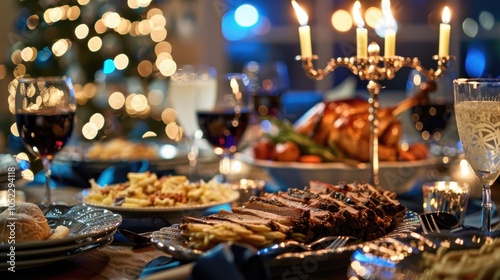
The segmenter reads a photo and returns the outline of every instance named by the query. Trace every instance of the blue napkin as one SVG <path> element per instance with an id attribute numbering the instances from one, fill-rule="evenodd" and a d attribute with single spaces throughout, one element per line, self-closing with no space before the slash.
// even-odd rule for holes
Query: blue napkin
<path id="1" fill-rule="evenodd" d="M 271 274 L 269 268 L 263 259 L 259 256 L 254 248 L 244 244 L 232 243 L 228 242 L 219 244 L 195 262 L 190 278 L 193 280 L 218 280 L 222 279 L 241 280 L 262 280 L 271 279 Z M 163 256 L 151 260 L 143 270 L 139 278 L 142 279 L 154 273 L 180 266 L 189 262 Z"/>

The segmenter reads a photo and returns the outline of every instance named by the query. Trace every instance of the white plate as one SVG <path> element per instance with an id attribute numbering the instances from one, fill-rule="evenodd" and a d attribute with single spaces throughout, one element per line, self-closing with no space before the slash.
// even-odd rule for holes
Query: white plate
<path id="1" fill-rule="evenodd" d="M 229 198 L 225 201 L 194 205 L 184 206 L 174 206 L 166 207 L 159 206 L 137 207 L 130 207 L 112 206 L 89 203 L 83 203 L 86 205 L 109 210 L 118 213 L 127 218 L 144 218 L 159 217 L 170 223 L 170 224 L 179 223 L 184 216 L 193 216 L 197 217 L 202 216 L 205 211 L 209 208 L 226 204 L 231 203 L 239 199 L 240 195 L 238 191 L 233 190 Z M 77 195 L 77 200 L 82 201 L 83 198 L 90 189 L 86 189 Z"/>
<path id="2" fill-rule="evenodd" d="M 94 237 L 99 236 L 116 229 L 122 223 L 122 217 L 108 210 L 82 205 L 78 205 L 73 207 L 61 206 L 56 206 L 46 213 L 46 217 L 51 228 L 54 229 L 59 225 L 66 225 L 70 230 L 69 235 L 65 238 L 49 240 L 22 242 L 24 243 L 16 243 L 16 252 L 23 250 L 32 250 L 51 247 L 64 246 L 81 243 Z M 0 243 L 0 254 L 3 255 L 10 251 L 10 244 Z M 3 206 L 2 210 L 6 208 Z"/>
<path id="3" fill-rule="evenodd" d="M 261 168 L 280 186 L 280 189 L 285 190 L 291 187 L 302 188 L 309 185 L 309 181 L 319 181 L 334 184 L 341 182 L 371 182 L 371 168 L 369 163 L 361 163 L 353 165 L 338 162 L 324 163 L 281 162 L 268 160 L 261 160 L 255 159 L 247 153 L 241 153 L 236 155 L 237 158 L 253 166 Z M 416 161 L 399 161 L 395 162 L 383 161 L 379 163 L 379 170 L 380 186 L 388 190 L 393 191 L 399 194 L 404 193 L 412 189 L 417 180 L 425 177 L 426 171 L 437 167 L 440 162 L 440 158 L 433 157 L 428 159 Z"/>

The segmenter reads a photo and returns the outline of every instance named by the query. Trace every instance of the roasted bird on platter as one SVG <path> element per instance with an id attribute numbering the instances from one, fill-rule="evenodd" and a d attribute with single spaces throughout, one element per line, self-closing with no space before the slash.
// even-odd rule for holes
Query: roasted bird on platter
<path id="1" fill-rule="evenodd" d="M 302 116 L 296 123 L 292 124 L 276 119 L 270 119 L 277 128 L 277 133 L 267 133 L 265 139 L 258 142 L 253 146 L 254 158 L 259 159 L 264 159 L 280 161 L 294 161 L 315 163 L 344 161 L 345 162 L 369 162 L 370 139 L 369 102 L 359 98 L 350 99 L 322 102 L 317 104 Z M 428 157 L 428 147 L 423 143 L 415 143 L 408 146 L 402 147 L 400 142 L 403 131 L 401 121 L 396 117 L 401 113 L 417 104 L 420 100 L 414 96 L 401 102 L 394 107 L 380 108 L 378 112 L 379 144 L 378 148 L 380 161 L 399 161 L 420 160 Z"/>

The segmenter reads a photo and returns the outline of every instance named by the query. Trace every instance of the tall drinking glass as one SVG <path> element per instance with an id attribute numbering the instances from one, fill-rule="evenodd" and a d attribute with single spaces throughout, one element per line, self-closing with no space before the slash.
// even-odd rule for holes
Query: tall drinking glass
<path id="1" fill-rule="evenodd" d="M 20 137 L 24 145 L 32 154 L 41 158 L 43 165 L 46 179 L 45 186 L 45 194 L 40 204 L 46 206 L 56 203 L 51 194 L 50 181 L 50 172 L 51 162 L 57 152 L 59 152 L 69 140 L 73 130 L 76 106 L 73 86 L 70 77 L 41 77 L 37 78 L 20 78 L 17 87 L 15 101 L 15 108 L 16 122 Z"/>
<path id="2" fill-rule="evenodd" d="M 200 129 L 197 118 L 196 110 L 214 110 L 217 94 L 217 86 L 216 71 L 214 68 L 204 65 L 196 67 L 190 65 L 186 65 L 175 73 L 169 83 L 168 98 L 170 106 L 178 113 L 176 117 L 184 131 L 184 139 L 186 139 L 190 150 L 188 157 L 190 166 L 189 174 L 190 180 L 197 180 L 198 175 L 196 171 L 199 151 L 197 141 L 202 137 L 197 137 L 197 133 Z"/>
<path id="3" fill-rule="evenodd" d="M 500 172 L 500 79 L 479 78 L 471 79 L 461 78 L 454 80 L 454 107 L 459 137 L 462 144 L 465 156 L 468 162 L 483 186 L 482 191 L 482 211 L 481 230 L 487 232 L 491 231 L 491 209 L 492 205 L 491 196 L 491 186 L 498 177 Z"/>
<path id="4" fill-rule="evenodd" d="M 251 107 L 247 88 L 249 81 L 246 75 L 241 73 L 230 73 L 222 76 L 218 83 L 218 95 L 215 109 L 209 110 L 198 110 L 197 114 L 198 122 L 203 133 L 203 137 L 212 145 L 216 154 L 221 156 L 219 166 L 219 172 L 216 176 L 217 181 L 226 183 L 229 181 L 228 176 L 230 176 L 232 155 L 236 152 L 239 143 L 242 138 L 250 120 Z"/>

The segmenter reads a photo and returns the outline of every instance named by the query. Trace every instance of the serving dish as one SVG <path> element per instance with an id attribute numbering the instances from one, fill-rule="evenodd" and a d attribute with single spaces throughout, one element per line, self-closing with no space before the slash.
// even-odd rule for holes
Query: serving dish
<path id="1" fill-rule="evenodd" d="M 112 212 L 106 209 L 101 209 L 83 205 L 79 205 L 70 207 L 58 205 L 50 209 L 45 215 L 51 228 L 54 229 L 59 225 L 63 225 L 68 227 L 70 231 L 67 237 L 59 239 L 36 241 L 32 241 L 20 243 L 16 243 L 16 250 L 31 250 L 49 247 L 64 246 L 70 244 L 78 244 L 97 237 L 114 230 L 122 223 L 122 217 L 118 214 Z M 0 253 L 7 253 L 10 249 L 10 244 L 0 243 Z M 6 210 L 6 207 L 1 207 L 0 211 Z"/>
<path id="2" fill-rule="evenodd" d="M 147 162 L 149 169 L 160 171 L 175 170 L 179 167 L 188 163 L 188 147 L 178 143 L 164 142 L 146 142 L 141 146 L 146 146 L 156 153 L 151 155 L 151 151 L 143 155 L 139 153 L 125 153 L 112 157 L 107 156 L 102 158 L 96 157 L 87 157 L 93 147 L 93 143 L 80 143 L 67 146 L 57 154 L 53 161 L 54 165 L 62 165 L 71 167 L 85 179 L 98 178 L 102 171 L 110 167 L 128 166 L 132 163 L 137 162 Z M 199 149 L 198 162 L 208 162 L 217 159 L 212 150 L 206 149 Z M 128 140 L 128 142 L 127 147 L 134 144 Z M 94 145 L 104 145 L 99 142 Z M 125 149 L 131 149 L 133 148 L 122 147 Z"/>
<path id="3" fill-rule="evenodd" d="M 239 199 L 241 193 L 232 189 L 231 194 L 227 200 L 217 202 L 202 204 L 179 206 L 158 206 L 136 207 L 128 207 L 105 205 L 90 203 L 84 203 L 86 205 L 102 209 L 106 209 L 119 214 L 126 218 L 131 218 L 158 217 L 171 224 L 179 223 L 184 216 L 188 216 L 201 217 L 210 207 L 215 207 L 234 202 Z M 77 201 L 83 202 L 83 196 L 87 195 L 90 189 L 85 189 L 77 195 Z"/>
<path id="4" fill-rule="evenodd" d="M 500 232 L 497 231 L 487 235 L 478 230 L 463 230 L 459 232 L 443 231 L 438 234 L 421 235 L 414 233 L 406 236 L 402 236 L 395 238 L 376 241 L 369 246 L 358 249 L 351 255 L 351 264 L 348 269 L 348 276 L 358 279 L 383 280 L 392 280 L 407 279 L 412 280 L 423 279 L 427 279 L 425 262 L 429 263 L 428 254 L 435 254 L 440 247 L 444 247 L 448 248 L 448 252 L 452 252 L 468 250 L 476 250 L 486 243 L 492 242 L 500 236 Z M 449 270 L 455 272 L 463 268 L 452 265 Z M 432 259 L 430 263 L 434 265 L 438 262 Z M 474 259 L 480 255 L 473 255 Z M 466 279 L 464 278 L 453 278 L 456 279 Z"/>
<path id="5" fill-rule="evenodd" d="M 372 171 L 369 163 L 365 163 L 349 164 L 340 162 L 318 163 L 283 162 L 267 160 L 260 160 L 255 158 L 247 152 L 236 154 L 237 158 L 252 166 L 262 168 L 279 186 L 281 190 L 285 190 L 291 187 L 301 188 L 308 185 L 310 181 L 320 181 L 333 184 L 337 184 L 341 181 L 348 182 L 356 181 L 361 183 L 370 181 Z M 424 160 L 412 161 L 381 161 L 379 164 L 379 174 L 380 184 L 383 188 L 400 194 L 405 193 L 412 189 L 419 178 L 423 178 L 428 170 L 438 167 L 441 161 L 440 157 L 432 157 Z"/>
<path id="6" fill-rule="evenodd" d="M 348 244 L 337 249 L 325 249 L 302 252 L 290 252 L 279 255 L 267 262 L 272 267 L 289 267 L 295 264 L 299 264 L 305 260 L 313 260 L 317 265 L 322 264 L 317 268 L 323 270 L 328 269 L 337 268 L 349 261 L 349 257 L 356 249 L 360 248 L 374 241 L 368 241 L 366 242 L 357 242 L 353 244 Z M 188 248 L 184 245 L 186 241 L 177 225 L 173 225 L 161 229 L 152 233 L 151 238 L 152 244 L 161 250 L 179 259 L 191 260 L 195 260 L 207 254 L 210 254 L 210 250 L 206 251 L 202 251 Z M 382 238 L 394 238 L 408 233 L 414 231 L 420 227 L 417 214 L 411 211 L 406 211 L 395 229 L 391 232 Z M 269 248 L 260 249 L 259 254 L 263 255 L 268 254 L 274 254 L 273 249 Z"/>
<path id="7" fill-rule="evenodd" d="M 58 225 L 63 225 L 69 228 L 70 232 L 67 237 L 59 239 L 26 242 L 13 244 L 0 244 L 0 269 L 5 270 L 11 268 L 10 258 L 7 254 L 12 250 L 10 246 L 15 246 L 15 268 L 16 270 L 29 268 L 44 265 L 62 260 L 70 257 L 76 254 L 98 249 L 108 245 L 113 241 L 114 235 L 122 221 L 122 217 L 108 210 L 81 205 L 70 207 L 57 205 L 47 211 L 46 216 L 51 229 L 55 229 Z"/>

